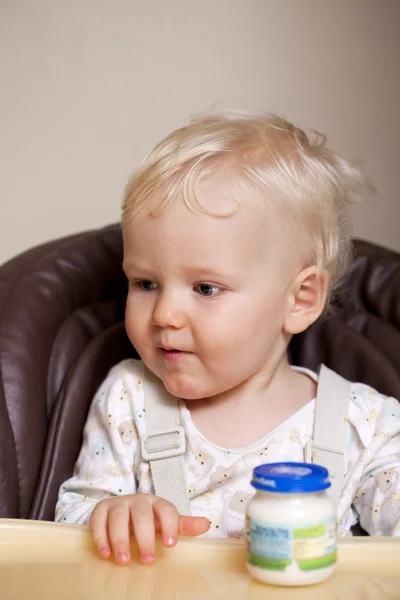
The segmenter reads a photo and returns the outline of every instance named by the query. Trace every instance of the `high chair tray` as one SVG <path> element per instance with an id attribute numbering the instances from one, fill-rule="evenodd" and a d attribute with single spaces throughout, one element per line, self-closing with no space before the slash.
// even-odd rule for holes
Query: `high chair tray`
<path id="1" fill-rule="evenodd" d="M 0 519 L 0 600 L 86 600 L 266 600 L 270 599 L 321 600 L 371 600 L 400 599 L 400 538 L 350 538 L 340 542 L 337 572 L 328 582 L 303 588 L 285 588 L 268 586 L 254 581 L 246 571 L 244 544 L 237 540 L 217 541 L 202 539 L 181 539 L 175 549 L 165 549 L 158 545 L 156 565 L 149 567 L 138 564 L 136 555 L 129 566 L 121 567 L 97 557 L 87 527 L 54 523 Z"/>

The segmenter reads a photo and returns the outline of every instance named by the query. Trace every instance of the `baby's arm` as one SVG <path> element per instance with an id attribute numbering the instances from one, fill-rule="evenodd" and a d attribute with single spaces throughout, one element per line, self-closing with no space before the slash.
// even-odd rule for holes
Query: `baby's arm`
<path id="1" fill-rule="evenodd" d="M 139 458 L 139 437 L 133 418 L 135 401 L 124 382 L 123 367 L 117 365 L 110 373 L 93 400 L 84 430 L 83 445 L 72 477 L 61 486 L 56 512 L 56 520 L 69 523 L 90 524 L 91 533 L 100 555 L 104 558 L 110 558 L 113 554 L 118 564 L 127 564 L 130 560 L 129 533 L 133 530 L 142 562 L 149 564 L 155 560 L 155 532 L 161 533 L 165 546 L 174 546 L 179 535 L 194 536 L 204 534 L 209 529 L 209 521 L 201 517 L 181 517 L 174 505 L 150 493 L 138 493 L 134 470 L 135 461 Z"/>
<path id="2" fill-rule="evenodd" d="M 371 535 L 383 535 L 400 536 L 400 404 L 392 398 L 386 398 L 377 417 L 375 428 L 371 442 L 366 449 L 366 453 L 369 459 L 352 503 L 359 514 L 361 526 Z"/>
<path id="3" fill-rule="evenodd" d="M 61 485 L 56 511 L 55 520 L 68 523 L 88 524 L 93 509 L 101 499 L 136 493 L 136 483 L 133 470 L 134 460 L 138 444 L 138 435 L 132 419 L 126 413 L 128 405 L 124 397 L 125 389 L 119 368 L 115 367 L 110 373 L 94 397 L 84 429 L 82 447 L 72 477 Z M 129 431 L 125 431 L 123 427 L 129 427 Z"/>

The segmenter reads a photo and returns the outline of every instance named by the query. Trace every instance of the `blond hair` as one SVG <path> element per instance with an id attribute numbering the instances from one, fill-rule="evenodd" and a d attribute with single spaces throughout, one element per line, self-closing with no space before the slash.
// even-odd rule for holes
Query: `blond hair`
<path id="1" fill-rule="evenodd" d="M 180 197 L 192 211 L 223 218 L 232 213 L 209 210 L 199 201 L 198 186 L 204 177 L 228 167 L 230 175 L 226 178 L 226 186 L 230 186 L 230 198 L 235 197 L 238 205 L 246 198 L 253 200 L 257 198 L 273 207 L 293 223 L 301 241 L 299 249 L 307 266 L 316 265 L 319 271 L 326 270 L 330 273 L 330 290 L 347 267 L 351 254 L 350 223 L 350 208 L 354 192 L 361 186 L 368 186 L 358 166 L 334 153 L 325 146 L 326 137 L 315 132 L 311 138 L 285 119 L 271 115 L 259 117 L 214 114 L 195 118 L 186 126 L 172 132 L 151 151 L 127 184 L 122 207 L 123 221 L 143 211 L 160 211 L 166 209 Z"/>

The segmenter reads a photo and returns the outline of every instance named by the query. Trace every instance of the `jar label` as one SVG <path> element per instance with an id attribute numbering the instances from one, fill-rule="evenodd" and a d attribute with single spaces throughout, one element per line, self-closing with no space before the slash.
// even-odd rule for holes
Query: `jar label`
<path id="1" fill-rule="evenodd" d="M 309 571 L 328 567 L 336 563 L 336 522 L 333 518 L 318 523 L 301 526 L 281 525 L 265 522 L 260 522 L 247 516 L 246 527 L 247 549 L 247 562 L 252 565 L 264 569 L 278 571 L 292 570 Z"/>

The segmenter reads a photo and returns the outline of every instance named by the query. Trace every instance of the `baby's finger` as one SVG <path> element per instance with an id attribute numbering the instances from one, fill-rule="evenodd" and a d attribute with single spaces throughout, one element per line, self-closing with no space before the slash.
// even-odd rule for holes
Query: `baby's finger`
<path id="1" fill-rule="evenodd" d="M 129 563 L 130 559 L 129 528 L 130 513 L 127 504 L 119 504 L 109 510 L 108 521 L 108 535 L 112 547 L 115 560 L 117 563 L 123 565 Z"/>
<path id="2" fill-rule="evenodd" d="M 177 543 L 178 538 L 179 518 L 179 514 L 175 506 L 169 502 L 158 498 L 157 500 L 153 505 L 154 514 L 156 519 L 159 523 L 164 545 L 171 547 Z"/>
<path id="3" fill-rule="evenodd" d="M 105 503 L 99 503 L 95 508 L 91 516 L 89 525 L 94 543 L 101 557 L 106 558 L 110 558 L 111 554 L 111 548 L 108 539 L 107 528 L 108 508 Z"/>
<path id="4" fill-rule="evenodd" d="M 210 528 L 210 524 L 209 520 L 203 517 L 194 517 L 180 516 L 179 521 L 179 535 L 190 537 L 204 534 Z"/>
<path id="5" fill-rule="evenodd" d="M 153 510 L 151 503 L 146 501 L 136 505 L 130 509 L 131 519 L 136 542 L 138 549 L 141 562 L 145 564 L 152 564 L 155 559 L 155 526 Z"/>

